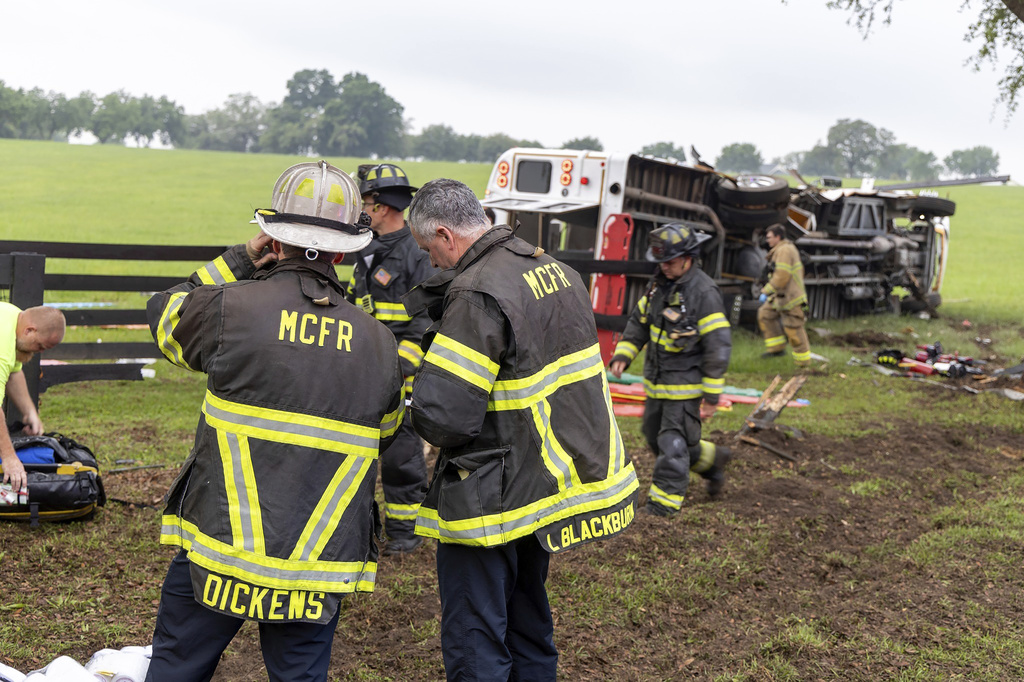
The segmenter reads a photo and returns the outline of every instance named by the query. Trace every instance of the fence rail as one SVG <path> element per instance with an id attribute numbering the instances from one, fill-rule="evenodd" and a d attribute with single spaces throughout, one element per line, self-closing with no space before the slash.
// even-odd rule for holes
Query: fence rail
<path id="1" fill-rule="evenodd" d="M 44 291 L 75 291 L 146 292 L 161 291 L 183 281 L 191 272 L 183 272 L 178 276 L 67 274 L 46 274 L 45 267 L 46 258 L 82 260 L 132 260 L 152 262 L 207 262 L 223 253 L 227 246 L 181 246 L 130 244 L 104 244 L 0 240 L 0 288 L 9 290 L 8 300 L 22 309 L 43 304 Z M 82 363 L 41 365 L 37 356 L 23 367 L 31 398 L 38 404 L 38 395 L 52 385 L 85 380 L 141 380 L 143 363 Z M 88 343 L 66 342 L 42 354 L 42 359 L 63 361 L 159 358 L 160 352 L 152 341 L 140 342 Z M 145 309 L 99 309 L 65 310 L 68 325 L 91 327 L 137 325 L 147 323 Z M 20 415 L 11 404 L 5 412 L 8 424 L 20 420 Z"/>

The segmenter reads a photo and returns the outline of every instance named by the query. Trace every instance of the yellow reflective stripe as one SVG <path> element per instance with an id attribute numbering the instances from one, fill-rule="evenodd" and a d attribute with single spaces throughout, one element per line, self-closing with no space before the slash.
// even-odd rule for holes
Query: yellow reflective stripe
<path id="1" fill-rule="evenodd" d="M 204 267 L 199 268 L 195 273 L 203 284 L 208 285 L 213 285 L 216 283 L 212 275 L 208 271 L 206 266 L 202 266 Z"/>
<path id="2" fill-rule="evenodd" d="M 208 390 L 202 410 L 209 426 L 237 434 L 283 444 L 315 448 L 342 454 L 373 458 L 378 456 L 380 429 L 337 420 L 269 408 L 258 407 L 229 401 L 218 397 Z M 399 407 L 399 412 L 404 412 L 404 401 Z"/>
<path id="3" fill-rule="evenodd" d="M 649 328 L 650 330 L 650 341 L 660 347 L 667 352 L 674 353 L 680 352 L 682 348 L 674 345 L 675 340 L 670 337 L 667 332 L 652 324 Z"/>
<path id="4" fill-rule="evenodd" d="M 183 358 L 183 350 L 178 342 L 173 336 L 174 329 L 180 320 L 180 309 L 188 292 L 179 292 L 171 295 L 162 313 L 157 330 L 157 343 L 161 351 L 173 364 L 193 370 Z"/>
<path id="5" fill-rule="evenodd" d="M 795 264 L 791 264 L 784 262 L 780 261 L 775 263 L 777 268 L 790 273 L 795 272 L 803 267 L 800 263 Z"/>
<path id="6" fill-rule="evenodd" d="M 401 520 L 415 520 L 420 508 L 420 504 L 400 504 L 387 502 L 385 506 L 385 517 Z"/>
<path id="7" fill-rule="evenodd" d="M 403 303 L 394 303 L 377 300 L 374 301 L 375 307 L 374 315 L 378 320 L 385 321 L 407 321 L 413 318 L 407 313 Z"/>
<path id="8" fill-rule="evenodd" d="M 700 455 L 697 462 L 690 467 L 692 471 L 698 473 L 707 471 L 713 467 L 716 456 L 716 450 L 717 446 L 709 441 L 699 440 L 700 451 Z"/>
<path id="9" fill-rule="evenodd" d="M 725 382 L 724 378 L 719 378 L 703 377 L 702 382 L 703 392 L 706 394 L 721 394 L 724 389 Z"/>
<path id="10" fill-rule="evenodd" d="M 809 350 L 804 352 L 798 352 L 794 350 L 792 353 L 793 358 L 797 361 L 809 361 L 811 358 L 811 353 Z"/>
<path id="11" fill-rule="evenodd" d="M 207 569 L 265 587 L 280 589 L 349 593 L 357 591 L 373 591 L 377 565 L 373 562 L 298 561 L 245 552 L 201 532 L 195 524 L 174 515 L 163 515 L 160 543 L 177 546 L 189 551 L 189 560 Z"/>
<path id="12" fill-rule="evenodd" d="M 402 400 L 399 401 L 399 405 L 393 412 L 387 413 L 381 423 L 380 432 L 380 437 L 385 438 L 389 437 L 395 433 L 401 425 L 406 407 L 404 397 L 409 392 L 405 392 Z"/>
<path id="13" fill-rule="evenodd" d="M 556 439 L 550 425 L 550 404 L 545 400 L 530 406 L 535 428 L 541 440 L 540 456 L 552 477 L 556 479 L 559 489 L 567 488 L 579 484 L 580 480 L 572 459 Z"/>
<path id="14" fill-rule="evenodd" d="M 405 396 L 410 396 L 413 389 L 414 381 L 414 376 L 410 375 L 405 378 L 403 386 Z"/>
<path id="15" fill-rule="evenodd" d="M 723 313 L 716 312 L 703 318 L 698 321 L 698 332 L 702 335 L 721 328 L 727 328 L 730 326 L 726 318 Z"/>
<path id="16" fill-rule="evenodd" d="M 644 378 L 644 386 L 647 397 L 656 399 L 671 400 L 682 400 L 702 397 L 703 392 L 702 384 L 656 384 Z"/>
<path id="17" fill-rule="evenodd" d="M 336 470 L 306 524 L 289 558 L 293 560 L 314 561 L 319 559 L 328 541 L 333 537 L 342 518 L 361 487 L 368 471 L 373 467 L 370 459 L 348 457 L 344 460 Z"/>
<path id="18" fill-rule="evenodd" d="M 238 442 L 240 451 L 243 479 L 245 483 L 245 490 L 250 516 L 250 520 L 253 543 L 253 551 L 260 554 L 264 554 L 266 550 L 263 528 L 262 513 L 248 439 L 243 436 L 238 436 Z"/>
<path id="19" fill-rule="evenodd" d="M 411 363 L 414 368 L 418 368 L 422 361 L 424 354 L 417 344 L 408 340 L 404 340 L 398 343 L 398 355 Z"/>
<path id="20" fill-rule="evenodd" d="M 649 498 L 665 506 L 675 510 L 680 510 L 684 500 L 684 496 L 666 493 L 657 486 L 652 483 L 649 493 Z"/>
<path id="21" fill-rule="evenodd" d="M 641 314 L 645 314 L 647 311 L 649 302 L 647 296 L 643 296 L 638 302 L 637 306 Z"/>
<path id="22" fill-rule="evenodd" d="M 767 350 L 771 351 L 778 347 L 784 346 L 786 342 L 786 336 L 777 336 L 764 339 Z"/>
<path id="23" fill-rule="evenodd" d="M 252 462 L 247 439 L 221 430 L 216 430 L 223 472 L 228 508 L 228 514 L 232 531 L 232 546 L 252 552 L 263 553 L 265 549 L 262 519 Z"/>
<path id="24" fill-rule="evenodd" d="M 546 526 L 572 516 L 614 507 L 632 495 L 639 487 L 633 465 L 630 463 L 613 477 L 600 481 L 580 484 L 519 508 L 482 517 L 451 521 L 441 520 L 436 510 L 421 506 L 416 526 L 416 534 L 446 541 L 455 540 L 462 544 L 477 546 L 492 546 L 505 543 L 531 533 Z"/>
<path id="25" fill-rule="evenodd" d="M 526 409 L 538 402 L 544 400 L 560 388 L 596 376 L 604 376 L 605 371 L 598 343 L 590 347 L 562 357 L 529 376 L 518 379 L 495 381 L 490 395 L 487 409 L 490 411 Z"/>
<path id="26" fill-rule="evenodd" d="M 631 361 L 638 355 L 639 351 L 638 347 L 633 343 L 626 341 L 620 341 L 616 346 L 613 353 L 613 356 L 625 356 Z"/>
<path id="27" fill-rule="evenodd" d="M 219 273 L 224 283 L 228 283 L 237 281 L 237 279 L 222 256 L 214 259 L 211 264 Z"/>
<path id="28" fill-rule="evenodd" d="M 788 302 L 782 309 L 784 311 L 789 310 L 796 306 L 801 305 L 807 301 L 805 294 L 795 297 Z"/>
<path id="29" fill-rule="evenodd" d="M 609 464 L 607 476 L 611 477 L 620 470 L 625 464 L 625 450 L 614 414 L 612 398 L 611 399 L 607 374 L 602 374 L 602 387 L 610 423 L 609 442 L 613 444 L 615 451 L 614 456 L 609 459 Z"/>
<path id="30" fill-rule="evenodd" d="M 236 482 L 236 469 L 228 439 L 228 432 L 221 430 L 216 430 L 218 445 L 223 471 L 228 509 L 228 516 L 231 530 L 232 546 L 236 548 L 243 548 L 252 551 L 251 547 L 244 547 L 245 530 L 242 525 L 241 516 L 241 506 L 238 494 L 238 486 Z"/>
<path id="31" fill-rule="evenodd" d="M 424 362 L 432 364 L 489 393 L 499 370 L 499 365 L 483 354 L 451 338 L 437 333 L 425 357 Z"/>

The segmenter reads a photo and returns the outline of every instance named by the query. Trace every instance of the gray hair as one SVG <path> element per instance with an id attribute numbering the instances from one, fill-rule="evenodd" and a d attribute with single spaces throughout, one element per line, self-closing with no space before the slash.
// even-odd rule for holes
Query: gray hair
<path id="1" fill-rule="evenodd" d="M 471 189 L 461 182 L 452 179 L 440 178 L 431 181 L 422 186 L 415 194 L 409 210 L 409 221 L 411 230 L 426 242 L 432 241 L 437 227 L 442 224 L 460 237 L 470 237 L 489 229 L 490 225 L 479 201 Z"/>

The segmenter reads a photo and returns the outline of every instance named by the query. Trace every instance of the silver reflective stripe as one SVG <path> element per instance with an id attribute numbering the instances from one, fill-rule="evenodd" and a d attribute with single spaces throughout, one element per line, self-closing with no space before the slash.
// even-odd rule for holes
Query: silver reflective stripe
<path id="1" fill-rule="evenodd" d="M 356 478 L 361 478 L 367 466 L 371 466 L 371 460 L 357 458 L 355 466 L 351 466 L 340 483 L 330 491 L 331 495 L 324 513 L 318 519 L 301 551 L 300 560 L 309 561 L 316 545 L 326 533 L 332 533 L 337 526 L 337 522 L 345 512 L 346 505 L 340 510 L 338 509 L 343 499 L 353 486 Z"/>
<path id="2" fill-rule="evenodd" d="M 227 431 L 225 435 L 228 448 L 232 470 L 231 474 L 236 493 L 235 503 L 238 509 L 242 527 L 243 549 L 251 552 L 255 551 L 255 547 L 252 516 L 244 476 L 242 456 L 238 436 Z"/>
<path id="3" fill-rule="evenodd" d="M 322 428 L 306 424 L 300 424 L 228 411 L 215 406 L 208 398 L 203 408 L 206 414 L 225 423 L 266 432 L 272 432 L 351 445 L 356 447 L 369 449 L 376 453 L 379 441 L 377 438 L 360 436 L 338 430 Z M 338 421 L 339 427 L 344 428 L 344 424 Z M 289 416 L 287 412 L 281 416 Z M 274 440 L 263 436 L 264 439 Z"/>
<path id="4" fill-rule="evenodd" d="M 466 357 L 451 349 L 445 347 L 436 339 L 431 345 L 427 355 L 427 361 L 443 367 L 443 365 L 432 360 L 429 356 L 433 355 L 452 364 L 485 382 L 489 387 L 494 381 L 497 374 L 491 372 L 488 368 Z M 477 381 L 472 383 L 479 385 Z"/>
<path id="5" fill-rule="evenodd" d="M 519 518 L 503 522 L 499 521 L 478 527 L 461 530 L 452 530 L 448 528 L 441 528 L 438 520 L 421 514 L 417 520 L 417 526 L 425 528 L 444 538 L 469 540 L 514 533 L 521 528 L 539 528 L 559 520 L 571 514 L 558 513 L 592 503 L 598 503 L 604 500 L 612 499 L 637 485 L 636 477 L 631 475 L 625 477 L 612 487 L 577 494 L 567 499 L 559 500 L 544 508 Z M 448 523 L 459 523 L 458 519 Z"/>
<path id="6" fill-rule="evenodd" d="M 542 401 L 536 406 L 543 428 L 542 454 L 561 474 L 561 488 L 570 489 L 573 485 L 572 472 L 568 463 L 564 461 L 554 446 L 550 424 L 549 405 L 546 401 Z"/>
<path id="7" fill-rule="evenodd" d="M 375 565 L 369 562 L 361 564 L 363 571 L 321 571 L 303 568 L 291 569 L 272 567 L 237 556 L 231 556 L 217 551 L 204 544 L 204 538 L 196 535 L 185 528 L 170 524 L 164 524 L 161 531 L 165 535 L 173 535 L 181 537 L 186 545 L 190 545 L 190 552 L 228 568 L 273 580 L 291 582 L 305 582 L 324 583 L 335 586 L 324 591 L 346 592 L 353 591 L 345 586 L 361 581 L 374 582 L 376 576 Z"/>
<path id="8" fill-rule="evenodd" d="M 509 383 L 523 380 L 502 381 L 496 382 L 490 396 L 489 403 L 495 403 L 503 401 L 527 401 L 540 400 L 551 392 L 553 387 L 562 379 L 576 373 L 589 369 L 599 369 L 603 372 L 603 365 L 599 355 L 595 357 L 590 354 L 572 363 L 558 367 L 553 371 L 546 375 L 537 379 L 535 383 L 521 388 L 503 388 Z"/>
<path id="9" fill-rule="evenodd" d="M 176 365 L 188 367 L 181 356 L 181 348 L 172 335 L 174 328 L 179 320 L 178 311 L 182 305 L 186 294 L 182 292 L 173 295 L 165 308 L 160 322 L 160 326 L 163 336 L 161 348 L 165 355 Z"/>

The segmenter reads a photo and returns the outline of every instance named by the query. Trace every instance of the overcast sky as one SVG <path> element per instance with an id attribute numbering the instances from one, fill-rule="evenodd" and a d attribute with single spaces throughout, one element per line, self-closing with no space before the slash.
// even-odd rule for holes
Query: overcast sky
<path id="1" fill-rule="evenodd" d="M 289 79 L 298 69 L 328 69 L 337 79 L 351 71 L 363 72 L 403 105 L 414 133 L 435 122 L 451 125 L 458 133 L 503 133 L 557 147 L 570 138 L 595 135 L 608 150 L 631 151 L 660 140 L 695 148 L 710 161 L 732 142 L 753 142 L 766 159 L 813 147 L 839 118 L 862 119 L 894 133 L 897 140 L 934 153 L 940 160 L 952 151 L 986 144 L 1000 155 L 1000 172 L 1024 181 L 1024 109 L 1006 125 L 1004 109 L 996 106 L 998 71 L 973 72 L 963 63 L 974 51 L 962 38 L 972 15 L 959 12 L 961 0 L 898 0 L 892 26 L 878 26 L 865 41 L 843 12 L 826 10 L 824 0 L 624 0 L 483 2 L 415 1 L 299 3 L 263 0 L 242 2 L 194 1 L 50 0 L 46 3 L 6 2 L 0 51 L 0 77 L 9 87 L 39 87 L 73 96 L 86 89 L 100 96 L 121 88 L 133 95 L 166 95 L 193 114 L 219 107 L 231 93 L 251 92 L 265 103 L 281 102 Z"/>

